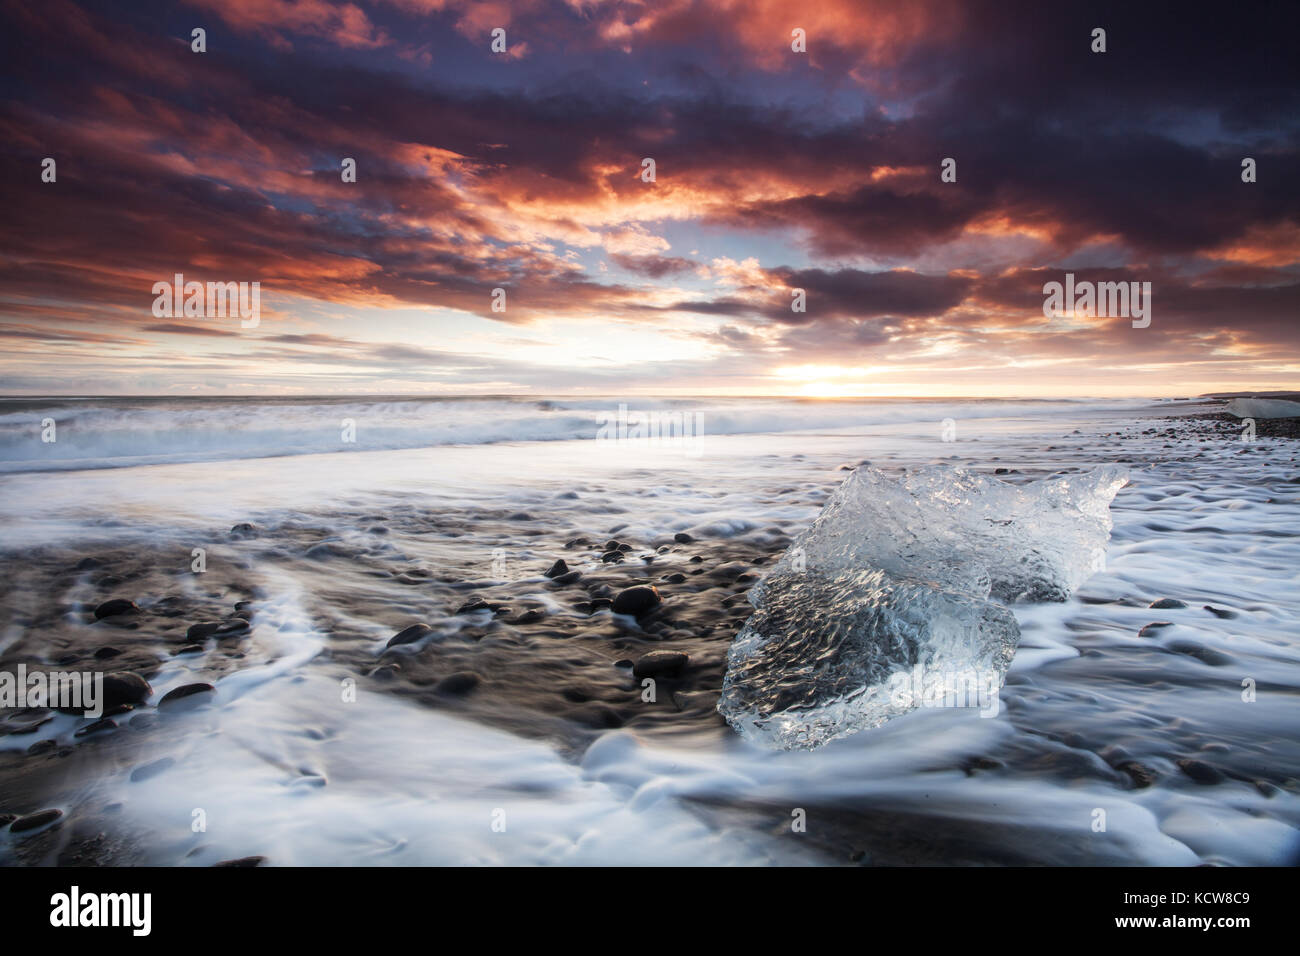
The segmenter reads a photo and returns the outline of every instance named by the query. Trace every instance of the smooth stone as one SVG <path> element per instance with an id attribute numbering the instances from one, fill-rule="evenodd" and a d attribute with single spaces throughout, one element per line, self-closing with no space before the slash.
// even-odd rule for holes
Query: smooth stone
<path id="1" fill-rule="evenodd" d="M 1223 773 L 1211 765 L 1199 760 L 1185 758 L 1176 761 L 1179 768 L 1192 779 L 1199 784 L 1206 785 L 1212 785 L 1221 783 L 1226 779 Z"/>
<path id="2" fill-rule="evenodd" d="M 577 570 L 571 570 L 566 573 L 560 575 L 552 579 L 554 584 L 565 585 L 570 584 L 580 579 L 582 576 L 581 572 Z"/>
<path id="3" fill-rule="evenodd" d="M 110 659 L 121 655 L 123 651 L 117 647 L 109 646 L 105 646 L 98 649 L 94 654 L 95 658 L 101 660 Z"/>
<path id="4" fill-rule="evenodd" d="M 1148 604 L 1150 609 L 1182 609 L 1187 607 L 1187 604 L 1177 599 L 1164 598 Z"/>
<path id="5" fill-rule="evenodd" d="M 118 728 L 118 724 L 112 718 L 104 717 L 76 731 L 74 737 L 84 737 L 92 734 L 114 729 Z"/>
<path id="6" fill-rule="evenodd" d="M 420 640 L 434 631 L 431 627 L 423 623 L 417 623 L 411 625 L 394 635 L 386 644 L 386 648 L 412 643 Z"/>
<path id="7" fill-rule="evenodd" d="M 491 611 L 495 613 L 505 608 L 505 605 L 498 605 L 490 604 L 483 600 L 477 598 L 461 605 L 455 612 L 455 614 L 472 613 L 485 610 Z"/>
<path id="8" fill-rule="evenodd" d="M 175 652 L 175 656 L 187 655 L 192 654 L 204 652 L 204 647 L 199 644 L 189 644 L 180 648 Z"/>
<path id="9" fill-rule="evenodd" d="M 603 549 L 605 551 L 612 551 L 620 549 L 620 542 L 616 539 L 611 539 L 604 544 Z"/>
<path id="10" fill-rule="evenodd" d="M 60 819 L 63 815 L 63 811 L 59 809 L 45 809 L 20 817 L 10 825 L 10 832 L 21 832 L 38 828 Z"/>
<path id="11" fill-rule="evenodd" d="M 1213 614 L 1218 618 L 1223 619 L 1233 619 L 1238 616 L 1236 612 L 1207 605 L 1202 608 Z"/>
<path id="12" fill-rule="evenodd" d="M 476 688 L 481 682 L 480 676 L 474 672 L 465 671 L 452 674 L 439 681 L 435 688 L 438 692 L 452 694 L 464 694 Z"/>
<path id="13" fill-rule="evenodd" d="M 104 675 L 102 692 L 104 708 L 110 708 L 122 704 L 132 704 L 144 702 L 152 693 L 152 687 L 143 677 L 132 672 L 114 672 Z"/>
<path id="14" fill-rule="evenodd" d="M 625 560 L 623 552 L 616 550 L 608 550 L 600 556 L 603 563 L 614 563 L 621 562 Z"/>
<path id="15" fill-rule="evenodd" d="M 158 707 L 168 706 L 196 695 L 215 691 L 215 687 L 211 684 L 203 682 L 197 682 L 178 687 L 168 692 L 159 702 Z"/>
<path id="16" fill-rule="evenodd" d="M 234 617 L 220 622 L 205 622 L 197 623 L 188 628 L 186 634 L 186 639 L 192 642 L 205 640 L 210 637 L 221 638 L 246 634 L 252 627 L 244 617 Z"/>
<path id="17" fill-rule="evenodd" d="M 652 586 L 635 586 L 624 590 L 615 597 L 612 604 L 613 613 L 639 616 L 646 613 L 661 603 L 661 598 L 657 589 Z"/>
<path id="18" fill-rule="evenodd" d="M 38 718 L 29 723 L 8 727 L 8 734 L 11 736 L 16 736 L 34 733 L 44 725 L 53 720 L 53 714 Z"/>
<path id="19" fill-rule="evenodd" d="M 1175 641 L 1167 645 L 1167 650 L 1195 658 L 1210 666 L 1220 667 L 1229 665 L 1233 663 L 1233 659 L 1227 655 L 1192 641 Z"/>
<path id="20" fill-rule="evenodd" d="M 679 671 L 688 664 L 690 659 L 688 655 L 680 652 L 659 650 L 647 653 L 638 659 L 634 664 L 633 671 L 634 676 L 638 678 L 652 677 L 673 674 Z"/>
<path id="21" fill-rule="evenodd" d="M 679 532 L 674 535 L 674 541 L 683 544 L 689 544 L 695 540 L 691 535 L 685 532 Z"/>
<path id="22" fill-rule="evenodd" d="M 1136 788 L 1142 789 L 1151 786 L 1157 778 L 1156 773 L 1148 767 L 1139 762 L 1130 760 L 1122 763 L 1116 768 L 1127 775 L 1133 782 Z"/>
<path id="23" fill-rule="evenodd" d="M 214 867 L 241 868 L 246 868 L 257 867 L 267 859 L 261 855 L 221 861 L 213 864 Z"/>
<path id="24" fill-rule="evenodd" d="M 221 623 L 221 626 L 214 632 L 213 636 L 219 639 L 247 634 L 251 629 L 251 624 L 245 617 L 232 617 Z"/>
<path id="25" fill-rule="evenodd" d="M 122 599 L 112 599 L 97 606 L 94 611 L 94 616 L 97 620 L 129 613 L 137 612 L 139 608 L 133 601 Z"/>
<path id="26" fill-rule="evenodd" d="M 548 578 L 555 578 L 568 573 L 569 569 L 566 562 L 562 559 L 557 559 L 549 569 L 543 575 Z"/>
<path id="27" fill-rule="evenodd" d="M 37 755 L 55 750 L 58 746 L 57 742 L 52 739 L 46 739 L 37 742 L 30 746 L 26 752 L 29 755 Z"/>
<path id="28" fill-rule="evenodd" d="M 1143 637 L 1147 637 L 1156 636 L 1161 629 L 1172 626 L 1172 622 L 1154 622 L 1145 626 L 1138 631 L 1138 636 Z"/>

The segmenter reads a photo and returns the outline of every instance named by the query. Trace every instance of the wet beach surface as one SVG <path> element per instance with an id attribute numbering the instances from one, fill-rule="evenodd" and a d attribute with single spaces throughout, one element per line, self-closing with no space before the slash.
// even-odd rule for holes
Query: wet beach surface
<path id="1" fill-rule="evenodd" d="M 262 856 L 267 863 L 588 862 L 809 862 L 855 864 L 1240 864 L 1300 862 L 1300 643 L 1297 625 L 1299 471 L 1294 441 L 1266 433 L 1242 443 L 1234 421 L 1155 417 L 1122 421 L 1013 423 L 993 437 L 950 444 L 890 431 L 869 442 L 842 436 L 783 437 L 715 463 L 593 469 L 566 483 L 564 464 L 515 481 L 512 496 L 382 494 L 295 509 L 267 508 L 203 533 L 207 571 L 192 573 L 195 524 L 141 526 L 131 516 L 103 514 L 76 536 L 4 550 L 1 667 L 136 674 L 150 685 L 97 721 L 44 711 L 6 711 L 0 727 L 0 814 L 61 813 L 0 834 L 0 859 L 17 864 L 195 864 Z M 886 469 L 931 462 L 965 465 L 1017 482 L 1110 461 L 1130 464 L 1132 482 L 1117 496 L 1108 566 L 1066 604 L 1015 606 L 1023 639 L 993 720 L 964 709 L 922 711 L 809 754 L 767 753 L 740 741 L 716 712 L 729 643 L 751 610 L 744 596 L 860 457 L 843 454 L 857 447 Z M 517 846 L 497 848 L 488 819 L 502 807 L 527 831 Z M 360 841 L 308 837 L 298 827 L 336 825 Z M 190 826 L 196 808 L 213 819 L 205 831 Z M 797 810 L 808 818 L 806 832 L 790 828 Z"/>

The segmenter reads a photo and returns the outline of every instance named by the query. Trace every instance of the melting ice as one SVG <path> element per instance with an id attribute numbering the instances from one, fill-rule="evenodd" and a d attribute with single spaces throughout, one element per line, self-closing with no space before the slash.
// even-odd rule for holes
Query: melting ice
<path id="1" fill-rule="evenodd" d="M 748 598 L 756 609 L 731 646 L 719 711 L 743 737 L 778 749 L 815 748 L 835 738 L 875 727 L 923 704 L 925 675 L 939 676 L 940 696 L 956 691 L 997 693 L 1021 637 L 1017 621 L 1003 603 L 1063 601 L 1102 565 L 1111 527 L 1110 502 L 1127 480 L 1126 468 L 1105 466 L 1083 473 L 1018 486 L 962 469 L 935 467 L 912 470 L 897 480 L 870 466 L 856 469 L 830 498 L 818 518 L 793 544 Z"/>

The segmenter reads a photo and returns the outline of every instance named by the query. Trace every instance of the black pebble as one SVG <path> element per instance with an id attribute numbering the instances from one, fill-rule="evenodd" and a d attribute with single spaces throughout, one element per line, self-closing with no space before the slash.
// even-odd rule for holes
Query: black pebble
<path id="1" fill-rule="evenodd" d="M 105 717 L 83 727 L 75 732 L 74 736 L 78 737 L 82 737 L 108 730 L 114 729 L 118 726 L 116 722 L 110 718 Z"/>
<path id="2" fill-rule="evenodd" d="M 22 832 L 40 827 L 57 820 L 63 816 L 63 811 L 58 809 L 45 809 L 19 818 L 10 825 L 10 832 Z"/>
<path id="3" fill-rule="evenodd" d="M 661 603 L 661 599 L 658 590 L 652 586 L 636 586 L 624 590 L 615 597 L 611 605 L 614 613 L 638 616 L 646 613 Z"/>
<path id="4" fill-rule="evenodd" d="M 456 694 L 464 694 L 476 688 L 481 682 L 481 678 L 475 673 L 467 671 L 452 674 L 438 682 L 435 689 L 441 693 Z"/>
<path id="5" fill-rule="evenodd" d="M 685 653 L 663 650 L 650 652 L 638 659 L 634 664 L 633 673 L 635 677 L 641 678 L 675 674 L 689 663 L 689 656 Z"/>
<path id="6" fill-rule="evenodd" d="M 152 694 L 152 687 L 140 675 L 130 672 L 114 672 L 104 675 L 102 693 L 102 704 L 106 710 L 121 704 L 133 704 L 143 702 Z"/>
<path id="7" fill-rule="evenodd" d="M 178 687 L 168 692 L 159 702 L 158 707 L 170 705 L 198 694 L 214 692 L 215 688 L 211 683 L 197 682 Z"/>
<path id="8" fill-rule="evenodd" d="M 386 644 L 387 648 L 417 642 L 432 632 L 433 628 L 423 623 L 417 623 L 411 625 L 394 635 Z"/>
<path id="9" fill-rule="evenodd" d="M 1210 612 L 1220 619 L 1233 619 L 1238 616 L 1236 612 L 1230 610 L 1218 608 L 1208 605 L 1206 605 L 1202 608 Z"/>
<path id="10" fill-rule="evenodd" d="M 112 599 L 97 606 L 94 611 L 94 616 L 97 620 L 138 611 L 138 606 L 132 601 L 124 599 Z"/>
<path id="11" fill-rule="evenodd" d="M 1156 780 L 1156 773 L 1146 766 L 1136 761 L 1127 761 L 1118 765 L 1117 769 L 1126 774 L 1133 782 L 1136 788 L 1145 788 L 1151 786 Z"/>
<path id="12" fill-rule="evenodd" d="M 1199 784 L 1206 785 L 1212 785 L 1222 783 L 1226 778 L 1218 769 L 1202 761 L 1193 759 L 1179 759 L 1177 764 L 1181 770 Z"/>

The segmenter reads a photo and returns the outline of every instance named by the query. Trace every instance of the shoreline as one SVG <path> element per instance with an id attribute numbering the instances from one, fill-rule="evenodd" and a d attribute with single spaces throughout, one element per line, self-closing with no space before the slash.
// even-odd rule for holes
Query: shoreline
<path id="1" fill-rule="evenodd" d="M 328 514 L 304 515 L 275 529 L 233 528 L 225 537 L 246 559 L 212 565 L 196 593 L 183 572 L 158 570 L 174 561 L 165 543 L 151 554 L 127 545 L 72 557 L 66 546 L 28 549 L 13 577 L 15 588 L 36 597 L 9 622 L 25 631 L 0 654 L 0 666 L 25 663 L 133 672 L 154 684 L 148 701 L 192 683 L 222 688 L 226 678 L 269 666 L 286 652 L 257 638 L 264 625 L 284 629 L 288 610 L 273 600 L 265 563 L 291 575 L 318 574 L 336 582 L 337 598 L 304 611 L 324 644 L 304 659 L 335 679 L 354 677 L 364 692 L 384 695 L 548 745 L 572 763 L 610 731 L 626 730 L 658 747 L 707 737 L 738 753 L 742 748 L 715 710 L 730 640 L 751 611 L 743 595 L 787 545 L 804 518 L 782 517 L 733 537 L 697 534 L 677 541 L 671 528 L 650 536 L 598 530 L 617 515 L 594 517 L 586 534 L 562 537 L 545 529 L 549 515 L 517 513 L 426 513 L 415 505 L 366 517 L 356 526 L 364 538 L 340 537 Z M 125 865 L 149 860 L 148 835 L 114 806 L 76 795 L 90 779 L 166 772 L 137 756 L 206 709 L 214 692 L 202 690 L 161 707 L 136 700 L 97 732 L 45 745 L 40 714 L 7 715 L 5 736 L 29 738 L 38 749 L 0 750 L 6 814 L 63 808 L 65 816 L 10 842 L 11 863 Z M 822 808 L 825 827 L 810 840 L 831 863 L 945 863 L 917 832 L 948 833 L 949 862 L 1034 862 L 1023 848 L 1005 847 L 994 859 L 979 824 L 898 807 L 866 813 L 832 803 Z M 939 759 L 932 772 L 991 778 L 1010 772 L 1082 774 L 1081 779 L 1124 792 L 1143 790 L 1166 775 L 1123 747 L 1082 763 L 1069 746 L 1037 753 L 1020 744 Z M 1226 415 L 1174 417 L 1149 415 L 1129 428 L 1135 449 L 1163 439 L 1191 461 L 1203 455 L 1193 444 L 1234 434 Z M 527 543 L 537 560 L 498 581 L 455 549 L 466 540 L 496 538 Z M 683 801 L 704 818 L 756 826 L 785 804 L 756 795 L 742 803 L 696 794 Z M 638 699 L 637 662 L 657 650 L 685 654 L 688 660 L 658 673 L 664 693 L 653 709 Z M 816 515 L 821 495 L 838 484 L 848 463 L 809 484 L 790 486 L 783 497 L 804 499 L 803 514 Z M 639 615 L 615 615 L 611 605 L 626 588 L 658 587 L 663 602 Z M 390 542 L 416 543 L 435 533 L 450 557 L 444 564 L 400 558 Z M 1224 780 L 1240 779 L 1266 799 L 1289 786 L 1283 776 L 1210 768 Z M 1078 595 L 1078 615 L 1145 606 L 1131 594 L 1102 595 Z M 980 469 L 1017 482 L 1037 475 L 995 455 Z M 117 598 L 138 602 L 139 609 L 90 623 L 97 603 Z M 417 622 L 431 629 L 408 641 L 382 648 Z M 1020 655 L 1028 661 L 1040 636 L 1031 626 Z M 61 590 L 95 597 L 73 603 L 51 598 Z M 1152 421 L 1193 423 L 1163 435 Z M 202 635 L 195 626 L 225 624 L 225 632 Z M 1097 851 L 1085 841 L 1068 850 L 1084 857 Z M 553 558 L 562 558 L 568 567 L 547 578 Z M 285 771 L 311 788 L 313 774 Z M 1012 674 L 1007 685 L 1021 687 L 1024 674 Z M 1218 652 L 1192 649 L 1211 661 Z"/>

